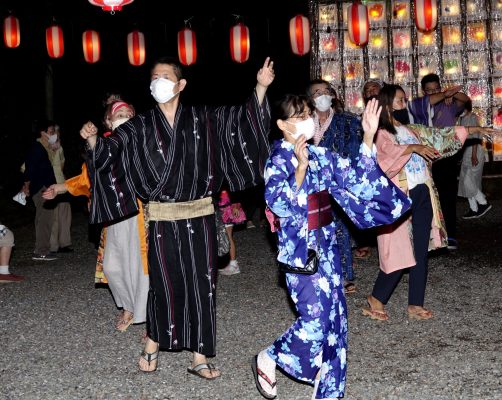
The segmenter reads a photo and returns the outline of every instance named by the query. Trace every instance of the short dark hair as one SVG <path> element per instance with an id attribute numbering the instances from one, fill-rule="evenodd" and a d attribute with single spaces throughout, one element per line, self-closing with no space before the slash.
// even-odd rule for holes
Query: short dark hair
<path id="1" fill-rule="evenodd" d="M 47 119 L 41 119 L 37 121 L 36 122 L 36 132 L 40 137 L 41 132 L 47 132 L 48 128 L 56 125 L 54 121 Z"/>
<path id="2" fill-rule="evenodd" d="M 424 76 L 421 81 L 421 86 L 422 90 L 425 90 L 425 85 L 428 84 L 426 83 L 437 82 L 439 86 L 441 86 L 440 81 L 440 79 L 438 75 L 433 73 L 431 73 Z"/>
<path id="3" fill-rule="evenodd" d="M 152 72 L 155 67 L 160 64 L 166 64 L 172 66 L 177 79 L 179 80 L 183 79 L 183 69 L 181 65 L 177 59 L 173 57 L 165 56 L 163 56 L 155 60 L 151 67 L 150 72 Z"/>
<path id="4" fill-rule="evenodd" d="M 380 115 L 379 124 L 379 128 L 384 129 L 393 134 L 396 134 L 397 132 L 392 122 L 393 102 L 395 97 L 398 90 L 405 92 L 401 86 L 393 84 L 385 84 L 383 88 L 380 91 L 377 97 L 379 105 L 383 107 Z"/>

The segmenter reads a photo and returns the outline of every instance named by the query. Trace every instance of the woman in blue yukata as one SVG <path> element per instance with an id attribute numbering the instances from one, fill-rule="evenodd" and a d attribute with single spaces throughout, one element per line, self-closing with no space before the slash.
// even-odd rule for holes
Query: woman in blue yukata
<path id="1" fill-rule="evenodd" d="M 393 222 L 409 209 L 411 201 L 383 173 L 376 162 L 373 138 L 376 131 L 381 110 L 376 100 L 370 101 L 364 111 L 362 124 L 364 135 L 355 167 L 349 159 L 343 158 L 327 149 L 306 144 L 314 132 L 314 123 L 311 116 L 313 108 L 307 97 L 288 95 L 279 104 L 277 125 L 285 138 L 275 142 L 271 155 L 267 161 L 265 175 L 265 199 L 268 206 L 279 218 L 280 226 L 278 230 L 279 262 L 302 267 L 306 263 L 308 249 L 315 249 L 320 257 L 318 271 L 311 275 L 287 273 L 286 280 L 289 293 L 296 307 L 298 317 L 291 327 L 270 346 L 252 359 L 252 367 L 258 391 L 267 399 L 274 399 L 277 395 L 275 368 L 279 367 L 294 378 L 314 385 L 313 399 L 332 399 L 344 397 L 345 386 L 347 339 L 347 314 L 339 252 L 336 243 L 335 226 L 330 205 L 330 196 L 334 198 L 359 229 Z"/>

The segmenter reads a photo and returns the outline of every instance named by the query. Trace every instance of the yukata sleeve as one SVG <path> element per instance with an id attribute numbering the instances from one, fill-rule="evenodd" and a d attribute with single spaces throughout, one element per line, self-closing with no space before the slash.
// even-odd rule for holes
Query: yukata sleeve
<path id="1" fill-rule="evenodd" d="M 375 143 L 377 151 L 377 156 L 378 164 L 385 174 L 391 179 L 400 172 L 411 157 L 411 154 L 402 154 L 407 150 L 408 144 L 400 145 L 392 138 L 392 134 L 385 130 L 379 130 L 376 136 Z"/>
<path id="2" fill-rule="evenodd" d="M 114 131 L 113 134 L 107 137 L 98 137 L 94 149 L 89 149 L 88 152 L 89 157 L 92 161 L 93 167 L 96 172 L 106 170 L 110 168 L 114 162 L 119 162 L 120 157 L 123 156 L 123 150 L 129 145 L 131 141 L 129 138 L 133 136 L 128 130 L 121 126 Z M 128 125 L 132 127 L 129 123 Z"/>
<path id="3" fill-rule="evenodd" d="M 360 157 L 356 168 L 352 167 L 349 160 L 330 153 L 326 156 L 327 163 L 321 166 L 322 178 L 329 182 L 328 189 L 333 198 L 342 208 L 347 215 L 358 228 L 363 229 L 392 223 L 410 208 L 411 202 L 407 196 L 385 175 L 377 163 L 375 155 L 375 147 L 371 150 L 363 143 L 360 148 Z"/>
<path id="4" fill-rule="evenodd" d="M 226 106 L 216 108 L 214 113 L 219 143 L 220 159 L 220 168 L 232 192 L 255 186 L 263 181 L 265 163 L 270 153 L 268 136 L 270 128 L 270 107 L 267 97 L 260 105 L 256 92 L 254 91 L 246 103 L 238 106 Z"/>
<path id="5" fill-rule="evenodd" d="M 408 127 L 419 139 L 421 143 L 435 148 L 439 153 L 442 159 L 443 158 L 451 156 L 458 152 L 462 147 L 468 135 L 468 130 L 462 126 L 439 128 L 429 127 L 421 125 L 409 125 Z"/>
<path id="6" fill-rule="evenodd" d="M 65 183 L 69 193 L 74 196 L 83 196 L 90 197 L 90 191 L 91 185 L 89 176 L 86 164 L 84 163 L 82 167 L 82 171 L 81 174 L 74 177 L 66 180 Z"/>

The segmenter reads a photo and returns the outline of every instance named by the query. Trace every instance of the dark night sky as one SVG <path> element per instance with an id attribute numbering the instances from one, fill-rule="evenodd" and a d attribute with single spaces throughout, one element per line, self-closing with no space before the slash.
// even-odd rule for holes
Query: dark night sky
<path id="1" fill-rule="evenodd" d="M 16 49 L 6 49 L 2 41 L 0 48 L 0 90 L 1 96 L 0 119 L 0 184 L 13 191 L 19 180 L 17 171 L 32 137 L 32 121 L 45 116 L 45 78 L 48 68 L 52 68 L 54 84 L 54 118 L 63 130 L 63 144 L 67 158 L 67 173 L 70 177 L 79 172 L 81 142 L 78 136 L 79 127 L 89 118 L 98 124 L 102 115 L 101 99 L 108 89 L 117 89 L 141 112 L 154 105 L 149 92 L 149 70 L 152 62 L 161 55 L 177 56 L 176 34 L 184 25 L 184 20 L 193 17 L 191 25 L 197 36 L 198 57 L 195 65 L 184 69 L 188 84 L 182 96 L 182 102 L 205 104 L 230 104 L 242 101 L 248 96 L 255 84 L 256 73 L 268 54 L 275 62 L 276 80 L 269 91 L 269 98 L 273 101 L 285 93 L 302 93 L 309 78 L 309 56 L 299 57 L 292 54 L 289 43 L 288 20 L 298 13 L 308 14 L 307 0 L 198 1 L 137 0 L 112 16 L 84 0 L 0 0 L 0 15 L 3 20 L 11 9 L 21 23 L 21 46 Z M 229 47 L 229 28 L 236 23 L 233 14 L 242 15 L 242 21 L 250 28 L 251 44 L 250 60 L 246 63 L 238 64 L 231 62 Z M 146 64 L 140 67 L 130 66 L 127 58 L 126 35 L 136 28 L 145 33 L 146 51 Z M 62 59 L 53 60 L 48 57 L 45 42 L 45 30 L 54 19 L 64 29 L 65 53 Z M 96 64 L 87 64 L 83 59 L 81 39 L 82 31 L 93 28 L 101 34 L 101 60 Z M 275 11 L 271 10 L 272 1 Z"/>

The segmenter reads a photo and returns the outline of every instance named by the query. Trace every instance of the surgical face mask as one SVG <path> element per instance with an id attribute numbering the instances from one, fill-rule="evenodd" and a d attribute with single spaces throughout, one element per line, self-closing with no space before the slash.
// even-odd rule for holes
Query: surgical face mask
<path id="1" fill-rule="evenodd" d="M 111 123 L 112 129 L 113 130 L 117 129 L 116 128 L 129 120 L 129 118 L 119 118 Z"/>
<path id="2" fill-rule="evenodd" d="M 157 78 L 152 81 L 150 85 L 151 94 L 157 102 L 162 104 L 166 103 L 179 93 L 174 93 L 173 89 L 176 83 L 164 78 Z"/>
<path id="3" fill-rule="evenodd" d="M 295 133 L 288 131 L 286 132 L 290 133 L 295 140 L 301 135 L 304 135 L 306 138 L 306 140 L 310 140 L 314 135 L 315 129 L 315 124 L 313 118 L 309 118 L 307 119 L 296 123 L 288 122 L 290 124 L 295 125 L 296 129 Z"/>
<path id="4" fill-rule="evenodd" d="M 57 134 L 53 134 L 55 135 L 47 135 L 48 143 L 51 145 L 55 144 L 58 140 L 58 138 Z"/>
<path id="5" fill-rule="evenodd" d="M 406 125 L 410 124 L 410 121 L 408 112 L 407 108 L 403 108 L 405 109 L 397 110 L 393 110 L 393 118 L 399 122 L 404 125 Z"/>
<path id="6" fill-rule="evenodd" d="M 332 96 L 328 95 L 322 95 L 314 99 L 314 102 L 317 110 L 321 111 L 319 112 L 324 112 L 328 111 L 331 107 L 332 101 Z"/>

